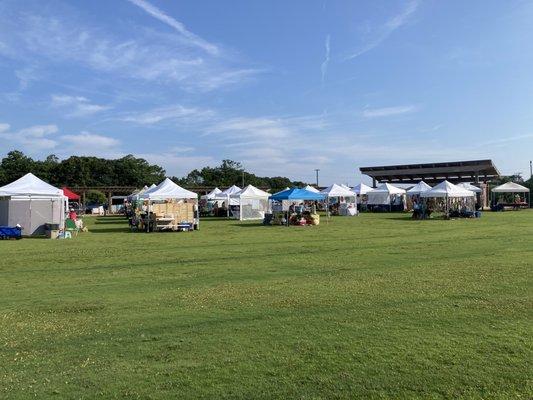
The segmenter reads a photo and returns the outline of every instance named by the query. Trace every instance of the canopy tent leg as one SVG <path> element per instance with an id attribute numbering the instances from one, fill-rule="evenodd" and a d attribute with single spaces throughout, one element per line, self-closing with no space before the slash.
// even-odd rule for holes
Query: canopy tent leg
<path id="1" fill-rule="evenodd" d="M 200 221 L 199 206 L 199 202 L 197 199 L 196 204 L 196 212 L 197 226 L 197 230 L 199 230 L 200 226 Z M 194 227 L 193 228 L 194 230 Z"/>

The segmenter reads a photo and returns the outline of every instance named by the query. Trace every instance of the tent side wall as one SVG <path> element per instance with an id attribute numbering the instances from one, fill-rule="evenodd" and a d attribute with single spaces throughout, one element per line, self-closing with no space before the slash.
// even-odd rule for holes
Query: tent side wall
<path id="1" fill-rule="evenodd" d="M 241 198 L 240 201 L 240 220 L 262 220 L 266 214 L 269 210 L 269 202 L 267 198 L 261 199 L 253 199 Z"/>
<path id="2" fill-rule="evenodd" d="M 14 226 L 18 224 L 22 226 L 22 233 L 24 236 L 45 235 L 45 224 L 59 224 L 61 228 L 63 221 L 64 208 L 62 199 L 57 198 L 55 199 L 26 199 L 13 199 L 9 201 L 8 216 L 8 226 Z"/>
<path id="3" fill-rule="evenodd" d="M 21 200 L 9 200 L 8 211 L 8 215 L 7 226 L 13 226 L 20 225 L 22 228 L 22 235 L 26 236 L 30 236 L 32 233 L 32 226 L 30 216 L 30 212 L 29 201 Z"/>
<path id="4" fill-rule="evenodd" d="M 5 226 L 9 225 L 9 200 L 7 199 L 1 199 L 0 202 L 0 226 Z"/>
<path id="5" fill-rule="evenodd" d="M 391 196 L 387 193 L 373 193 L 371 192 L 367 194 L 368 197 L 367 204 L 372 205 L 390 205 L 391 201 Z"/>

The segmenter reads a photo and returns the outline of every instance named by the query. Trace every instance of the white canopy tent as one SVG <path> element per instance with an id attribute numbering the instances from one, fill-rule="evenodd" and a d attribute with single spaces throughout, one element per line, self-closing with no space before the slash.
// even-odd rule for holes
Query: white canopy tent
<path id="1" fill-rule="evenodd" d="M 217 187 L 208 193 L 208 194 L 201 196 L 201 199 L 206 200 L 216 200 L 216 198 L 221 192 L 222 194 L 222 190 L 221 190 Z"/>
<path id="2" fill-rule="evenodd" d="M 438 198 L 445 199 L 445 211 L 447 215 L 449 213 L 450 203 L 450 199 L 470 199 L 475 198 L 475 194 L 473 191 L 465 189 L 446 180 L 431 188 L 433 189 L 427 191 L 420 194 L 421 197 L 426 198 Z"/>
<path id="3" fill-rule="evenodd" d="M 513 182 L 507 182 L 492 189 L 491 191 L 495 193 L 528 193 L 531 191 L 526 187 L 521 185 Z"/>
<path id="4" fill-rule="evenodd" d="M 320 193 L 320 191 L 316 188 L 310 185 L 306 185 L 303 189 L 310 191 L 314 193 Z"/>
<path id="5" fill-rule="evenodd" d="M 319 192 L 329 198 L 330 197 L 355 197 L 355 193 L 349 188 L 341 186 L 341 185 L 334 184 Z"/>
<path id="6" fill-rule="evenodd" d="M 373 190 L 373 188 L 363 183 L 361 183 L 352 188 L 352 190 L 353 192 L 360 196 L 363 195 L 365 195 L 369 192 Z"/>
<path id="7" fill-rule="evenodd" d="M 151 205 L 153 201 L 180 200 L 198 200 L 198 194 L 181 187 L 168 178 L 166 179 L 156 186 L 148 190 L 139 196 L 140 200 L 144 200 L 148 201 L 148 214 L 151 210 Z M 195 210 L 196 216 L 195 221 L 186 221 L 191 222 L 199 229 L 199 211 L 196 204 Z M 148 223 L 148 225 L 148 231 L 150 228 Z"/>
<path id="8" fill-rule="evenodd" d="M 68 207 L 68 198 L 64 195 L 63 190 L 55 187 L 43 181 L 30 172 L 17 180 L 0 188 L 0 225 L 14 226 L 18 224 L 22 227 L 24 235 L 29 236 L 33 235 L 44 234 L 44 228 L 45 224 L 55 224 L 59 225 L 60 229 L 64 229 L 65 218 Z"/>
<path id="9" fill-rule="evenodd" d="M 329 217 L 330 202 L 330 198 L 339 198 L 339 215 L 357 215 L 357 208 L 355 207 L 356 199 L 356 193 L 352 191 L 349 187 L 336 184 L 333 184 L 319 192 L 325 196 L 326 196 L 326 202 L 328 214 Z M 344 199 L 344 205 L 341 211 L 341 198 Z M 353 201 L 346 201 L 346 199 L 353 199 Z M 348 207 L 351 203 L 353 206 Z M 350 212 L 347 210 L 350 209 Z"/>
<path id="10" fill-rule="evenodd" d="M 404 199 L 406 192 L 405 190 L 388 183 L 383 183 L 376 188 L 372 190 L 367 193 L 368 197 L 368 205 L 388 205 L 390 210 L 392 210 L 392 202 L 398 200 L 398 201 L 402 200 L 405 208 L 405 199 Z"/>
<path id="11" fill-rule="evenodd" d="M 140 195 L 140 198 L 144 200 L 155 200 L 178 199 L 198 199 L 198 194 L 194 192 L 188 190 L 181 187 L 168 178 L 164 179 L 160 184 Z"/>
<path id="12" fill-rule="evenodd" d="M 228 218 L 230 215 L 230 206 L 235 206 L 239 205 L 239 203 L 236 199 L 232 199 L 231 196 L 241 191 L 242 189 L 236 185 L 232 185 L 232 186 L 226 189 L 217 195 L 214 199 L 215 200 L 220 200 L 226 202 L 227 214 Z"/>
<path id="13" fill-rule="evenodd" d="M 263 219 L 265 214 L 269 211 L 269 198 L 271 194 L 255 187 L 253 185 L 249 185 L 240 191 L 231 195 L 231 200 L 237 201 L 239 206 L 238 215 L 236 213 L 233 217 L 238 217 L 239 220 L 248 220 Z"/>
<path id="14" fill-rule="evenodd" d="M 474 197 L 475 193 L 469 190 L 460 187 L 446 180 L 431 188 L 432 189 L 425 192 L 421 193 L 420 197 L 431 198 L 465 198 Z"/>
<path id="15" fill-rule="evenodd" d="M 529 188 L 528 188 L 517 183 L 511 182 L 507 182 L 492 189 L 492 193 L 528 193 L 528 200 L 527 204 L 529 208 L 531 204 L 530 192 Z"/>
<path id="16" fill-rule="evenodd" d="M 464 182 L 462 183 L 458 183 L 457 186 L 467 190 L 469 190 L 475 193 L 481 193 L 482 191 L 482 189 L 478 187 L 471 184 L 471 183 Z"/>
<path id="17" fill-rule="evenodd" d="M 127 200 L 130 201 L 135 201 L 139 200 L 141 195 L 152 189 L 156 187 L 155 183 L 150 186 L 146 186 L 146 184 L 142 189 L 135 191 L 127 197 Z"/>
<path id="18" fill-rule="evenodd" d="M 432 187 L 423 181 L 419 181 L 415 186 L 406 191 L 407 195 L 412 196 L 420 195 L 421 193 L 426 192 L 432 188 Z"/>

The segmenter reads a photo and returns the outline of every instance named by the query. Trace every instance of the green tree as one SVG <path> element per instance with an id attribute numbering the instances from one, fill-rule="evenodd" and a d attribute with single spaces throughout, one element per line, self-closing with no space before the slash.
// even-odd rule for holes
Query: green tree
<path id="1" fill-rule="evenodd" d="M 90 190 L 86 192 L 86 203 L 92 203 L 103 204 L 107 202 L 107 198 L 106 198 L 105 194 L 100 191 L 96 190 Z"/>
<path id="2" fill-rule="evenodd" d="M 3 172 L 0 176 L 0 179 L 4 179 L 3 180 L 2 184 L 6 184 L 18 179 L 24 175 L 28 173 L 33 171 L 35 166 L 35 162 L 32 158 L 28 157 L 21 152 L 22 151 L 14 150 L 8 153 L 1 161 L 0 168 Z"/>
<path id="3" fill-rule="evenodd" d="M 165 176 L 165 170 L 161 167 L 157 165 L 150 165 L 145 159 L 137 158 L 130 154 L 122 158 L 113 161 L 114 166 L 114 178 L 115 182 L 121 182 L 121 185 L 130 186 L 135 186 L 139 187 L 146 185 L 157 184 L 163 180 Z"/>
<path id="4" fill-rule="evenodd" d="M 35 161 L 33 169 L 33 173 L 42 179 L 48 182 L 53 185 L 59 185 L 62 183 L 58 180 L 57 171 L 60 161 L 58 157 L 52 154 L 48 156 L 42 161 Z"/>

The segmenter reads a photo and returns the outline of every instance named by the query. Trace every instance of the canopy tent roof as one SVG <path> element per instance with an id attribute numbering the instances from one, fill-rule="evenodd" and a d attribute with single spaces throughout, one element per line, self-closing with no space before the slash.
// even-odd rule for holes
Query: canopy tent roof
<path id="1" fill-rule="evenodd" d="M 270 197 L 272 195 L 271 194 L 260 189 L 259 189 L 252 185 L 249 185 L 245 187 L 245 188 L 238 192 L 231 195 L 230 197 L 235 198 L 257 199 L 261 199 Z"/>
<path id="2" fill-rule="evenodd" d="M 218 198 L 226 199 L 227 197 L 239 192 L 242 190 L 241 188 L 235 185 L 232 185 L 232 186 L 222 191 L 217 197 Z"/>
<path id="3" fill-rule="evenodd" d="M 469 183 L 463 182 L 456 185 L 464 189 L 469 190 L 476 193 L 481 193 L 482 191 L 482 189 L 471 184 Z"/>
<path id="4" fill-rule="evenodd" d="M 216 196 L 223 192 L 217 187 L 208 193 L 208 194 L 201 196 L 201 199 L 208 200 L 212 200 L 216 198 Z"/>
<path id="5" fill-rule="evenodd" d="M 280 201 L 285 200 L 324 200 L 325 195 L 307 190 L 305 189 L 294 188 L 288 189 L 277 193 L 271 196 L 270 200 Z"/>
<path id="6" fill-rule="evenodd" d="M 419 195 L 424 192 L 431 190 L 432 187 L 426 183 L 423 180 L 419 182 L 414 186 L 408 190 L 407 189 L 407 194 L 410 195 Z"/>
<path id="7" fill-rule="evenodd" d="M 336 184 L 334 184 L 319 192 L 322 194 L 326 196 L 327 197 L 354 197 L 355 193 L 351 191 L 351 190 Z"/>
<path id="8" fill-rule="evenodd" d="M 149 193 L 154 191 L 158 186 L 159 185 L 152 184 L 151 186 L 145 189 L 143 188 L 136 196 L 138 199 L 143 197 L 144 195 L 149 194 Z M 162 183 L 161 181 L 160 185 Z"/>
<path id="9" fill-rule="evenodd" d="M 321 193 L 319 192 L 321 191 L 316 188 L 310 185 L 307 185 L 302 189 L 316 193 Z"/>
<path id="10" fill-rule="evenodd" d="M 432 189 L 427 191 L 420 194 L 421 197 L 425 197 L 434 198 L 439 197 L 460 198 L 471 197 L 475 196 L 475 193 L 469 190 L 460 187 L 450 182 L 445 180 L 432 188 Z"/>
<path id="11" fill-rule="evenodd" d="M 80 196 L 72 191 L 66 187 L 63 187 L 62 189 L 64 194 L 68 199 L 69 200 L 79 200 L 80 198 Z"/>
<path id="12" fill-rule="evenodd" d="M 141 193 L 142 192 L 146 191 L 149 188 L 145 185 L 142 189 L 137 189 L 132 192 L 128 197 L 132 197 Z"/>
<path id="13" fill-rule="evenodd" d="M 373 190 L 373 188 L 363 183 L 360 183 L 353 188 L 352 191 L 358 195 L 364 195 L 368 193 L 369 191 Z"/>
<path id="14" fill-rule="evenodd" d="M 17 180 L 0 188 L 0 196 L 10 197 L 15 196 L 29 196 L 41 198 L 54 198 L 59 197 L 63 198 L 64 196 L 63 190 L 50 185 L 31 173 L 30 172 Z"/>
<path id="15" fill-rule="evenodd" d="M 277 195 L 288 190 L 290 190 L 289 186 L 288 188 L 287 186 L 286 188 L 282 190 L 275 193 L 274 194 L 273 196 Z"/>
<path id="16" fill-rule="evenodd" d="M 176 184 L 168 178 L 167 178 L 155 187 L 148 190 L 144 193 L 139 196 L 142 199 L 154 200 L 177 199 L 197 199 L 199 196 L 195 193 L 185 189 Z"/>
<path id="17" fill-rule="evenodd" d="M 492 192 L 499 193 L 522 193 L 531 192 L 528 188 L 513 182 L 507 182 L 492 189 Z"/>
<path id="18" fill-rule="evenodd" d="M 156 186 L 157 185 L 153 184 L 149 187 L 145 185 L 142 189 L 135 191 L 127 197 L 128 201 L 137 200 L 138 200 L 145 194 L 149 192 L 147 191 L 153 190 Z"/>
<path id="19" fill-rule="evenodd" d="M 390 195 L 397 194 L 405 194 L 406 192 L 405 190 L 388 183 L 384 183 L 380 185 L 375 189 L 372 190 L 368 193 L 386 193 Z"/>

